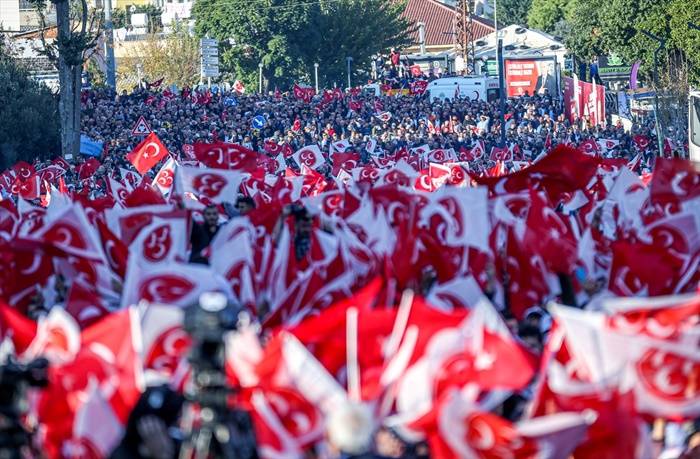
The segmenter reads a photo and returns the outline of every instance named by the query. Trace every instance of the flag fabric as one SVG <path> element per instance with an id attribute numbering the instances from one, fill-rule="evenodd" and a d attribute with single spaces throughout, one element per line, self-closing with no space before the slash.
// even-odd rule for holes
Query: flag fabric
<path id="1" fill-rule="evenodd" d="M 292 157 L 300 167 L 305 166 L 313 170 L 315 170 L 324 164 L 325 164 L 325 160 L 319 148 L 315 145 L 311 145 L 309 146 L 303 147 L 295 152 Z"/>
<path id="2" fill-rule="evenodd" d="M 80 140 L 80 153 L 88 156 L 99 157 L 102 155 L 104 146 L 103 142 L 100 142 L 92 139 L 85 135 L 81 135 Z"/>
<path id="3" fill-rule="evenodd" d="M 139 173 L 143 175 L 151 169 L 162 159 L 168 155 L 167 149 L 160 140 L 155 133 L 152 132 L 129 153 L 126 155 L 126 159 L 132 164 Z"/>
<path id="4" fill-rule="evenodd" d="M 232 88 L 236 93 L 243 94 L 245 93 L 245 87 L 243 84 L 243 83 L 238 80 L 236 80 L 232 86 Z"/>

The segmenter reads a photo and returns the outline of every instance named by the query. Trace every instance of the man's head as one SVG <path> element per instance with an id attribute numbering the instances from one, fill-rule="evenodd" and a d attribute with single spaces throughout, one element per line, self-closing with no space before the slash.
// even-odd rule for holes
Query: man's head
<path id="1" fill-rule="evenodd" d="M 237 201 L 235 206 L 238 211 L 241 215 L 245 215 L 251 211 L 256 207 L 254 200 L 250 197 L 246 196 L 241 196 Z"/>
<path id="2" fill-rule="evenodd" d="M 218 224 L 219 216 L 218 210 L 216 205 L 211 204 L 206 207 L 203 213 L 205 224 L 208 226 L 214 226 Z"/>

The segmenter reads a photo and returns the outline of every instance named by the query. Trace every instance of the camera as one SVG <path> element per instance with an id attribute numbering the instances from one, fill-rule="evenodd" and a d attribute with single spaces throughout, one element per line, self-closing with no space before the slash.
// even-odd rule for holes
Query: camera
<path id="1" fill-rule="evenodd" d="M 242 310 L 240 306 L 229 302 L 225 295 L 217 292 L 209 292 L 201 295 L 198 303 L 185 309 L 184 329 L 193 339 L 188 359 L 192 367 L 192 387 L 186 394 L 190 411 L 185 429 L 186 439 L 180 454 L 180 458 L 201 457 L 248 459 L 257 459 L 257 449 L 252 421 L 249 413 L 231 406 L 230 399 L 234 392 L 227 382 L 225 371 L 226 354 L 225 341 L 226 334 L 237 329 Z M 192 419 L 195 406 L 199 408 L 199 423 L 194 423 Z"/>

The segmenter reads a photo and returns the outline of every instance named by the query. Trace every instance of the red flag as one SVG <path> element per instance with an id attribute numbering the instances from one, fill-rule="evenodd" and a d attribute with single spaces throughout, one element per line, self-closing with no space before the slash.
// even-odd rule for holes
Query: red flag
<path id="1" fill-rule="evenodd" d="M 163 77 L 158 80 L 154 81 L 150 83 L 147 82 L 146 84 L 149 89 L 159 88 L 163 82 L 164 81 L 164 77 Z"/>
<path id="2" fill-rule="evenodd" d="M 240 94 L 246 93 L 245 92 L 245 87 L 241 81 L 237 80 L 236 80 L 233 85 L 232 87 L 234 91 Z"/>
<path id="3" fill-rule="evenodd" d="M 61 167 L 57 165 L 52 165 L 44 168 L 38 171 L 37 171 L 42 181 L 47 181 L 52 183 L 59 177 L 65 174 L 66 170 Z"/>
<path id="4" fill-rule="evenodd" d="M 633 137 L 633 141 L 637 149 L 641 151 L 644 151 L 648 148 L 650 143 L 650 139 L 646 136 L 642 135 L 636 135 L 634 136 Z"/>
<path id="5" fill-rule="evenodd" d="M 511 161 L 513 158 L 513 153 L 506 147 L 501 148 L 493 146 L 491 152 L 490 159 L 494 161 Z"/>
<path id="6" fill-rule="evenodd" d="M 272 139 L 268 139 L 264 141 L 264 149 L 270 154 L 275 156 L 281 153 L 283 148 L 279 143 Z"/>
<path id="7" fill-rule="evenodd" d="M 17 177 L 22 179 L 26 179 L 36 173 L 34 166 L 24 161 L 19 161 L 14 165 L 12 169 Z"/>
<path id="8" fill-rule="evenodd" d="M 119 442 L 129 415 L 139 398 L 143 389 L 139 319 L 135 310 L 127 309 L 107 316 L 84 330 L 80 336 L 80 347 L 73 360 L 49 365 L 49 386 L 40 393 L 36 406 L 38 419 L 44 428 L 44 447 L 49 457 L 62 457 L 65 451 L 88 448 L 98 456 L 106 456 Z"/>
<path id="9" fill-rule="evenodd" d="M 60 167 L 66 171 L 70 170 L 70 165 L 65 159 L 61 157 L 56 157 L 52 162 L 52 164 L 54 164 Z"/>
<path id="10" fill-rule="evenodd" d="M 312 99 L 315 92 L 313 88 L 303 88 L 295 83 L 293 90 L 294 97 L 299 100 L 309 103 Z"/>
<path id="11" fill-rule="evenodd" d="M 26 179 L 22 179 L 18 176 L 12 186 L 11 192 L 18 195 L 27 200 L 31 200 L 39 198 L 41 181 L 39 175 L 35 174 Z"/>
<path id="12" fill-rule="evenodd" d="M 333 156 L 333 175 L 337 175 L 340 169 L 345 169 L 343 170 L 349 171 L 353 169 L 358 166 L 360 159 L 360 155 L 356 153 L 352 152 L 346 153 L 335 153 Z"/>
<path id="13" fill-rule="evenodd" d="M 232 144 L 220 142 L 210 143 L 198 143 L 194 145 L 194 153 L 197 159 L 209 168 L 254 171 L 257 167 L 257 153 L 247 148 L 237 144 Z"/>
<path id="14" fill-rule="evenodd" d="M 81 329 L 85 328 L 110 313 L 110 308 L 98 293 L 94 286 L 90 285 L 79 279 L 74 279 L 72 283 L 65 307 L 66 311 L 77 321 Z"/>
<path id="15" fill-rule="evenodd" d="M 600 151 L 600 148 L 597 142 L 593 139 L 588 139 L 583 142 L 579 144 L 579 149 L 586 154 L 592 156 L 597 156 Z"/>
<path id="16" fill-rule="evenodd" d="M 101 164 L 97 159 L 93 158 L 88 158 L 85 162 L 78 166 L 78 175 L 80 180 L 84 180 L 90 178 L 97 170 Z"/>
<path id="17" fill-rule="evenodd" d="M 143 175 L 156 165 L 159 161 L 167 156 L 168 152 L 166 148 L 162 143 L 155 133 L 152 132 L 141 142 L 130 153 L 126 155 L 126 159 L 131 162 L 139 173 Z"/>

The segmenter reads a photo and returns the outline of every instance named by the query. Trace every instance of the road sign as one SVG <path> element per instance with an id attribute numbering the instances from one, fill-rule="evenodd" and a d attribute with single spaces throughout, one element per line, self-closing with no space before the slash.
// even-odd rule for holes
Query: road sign
<path id="1" fill-rule="evenodd" d="M 252 127 L 259 130 L 263 128 L 265 124 L 266 121 L 264 116 L 262 115 L 258 115 L 253 118 L 252 123 Z"/>
<path id="2" fill-rule="evenodd" d="M 200 59 L 201 71 L 201 75 L 204 77 L 218 77 L 220 73 L 219 68 L 218 45 L 218 39 L 203 38 L 200 41 L 201 61 Z"/>
<path id="3" fill-rule="evenodd" d="M 146 136 L 152 132 L 150 127 L 143 116 L 140 116 L 132 130 L 132 135 L 139 136 Z"/>

